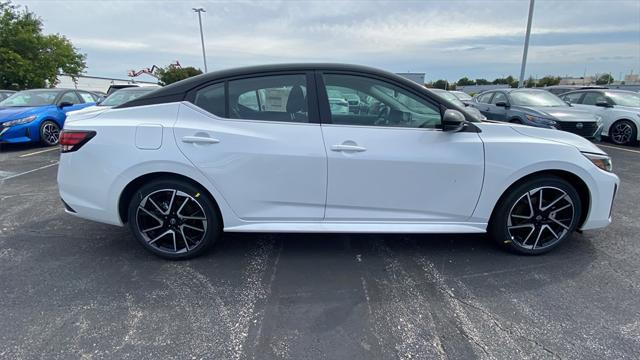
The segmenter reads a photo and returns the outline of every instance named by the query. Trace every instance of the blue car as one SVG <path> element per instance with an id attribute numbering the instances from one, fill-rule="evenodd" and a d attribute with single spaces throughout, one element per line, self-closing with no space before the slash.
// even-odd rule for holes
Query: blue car
<path id="1" fill-rule="evenodd" d="M 70 89 L 36 89 L 17 92 L 0 102 L 0 143 L 15 143 L 38 142 L 47 146 L 57 145 L 59 139 L 59 135 L 65 121 L 67 112 L 81 109 L 95 104 L 98 96 L 89 92 Z"/>

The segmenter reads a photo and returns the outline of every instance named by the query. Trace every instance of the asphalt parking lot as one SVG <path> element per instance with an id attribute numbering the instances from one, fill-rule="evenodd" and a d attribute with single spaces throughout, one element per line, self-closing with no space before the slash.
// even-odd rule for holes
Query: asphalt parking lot
<path id="1" fill-rule="evenodd" d="M 614 208 L 614 222 L 608 229 L 575 234 L 570 242 L 548 255 L 535 257 L 518 256 L 501 251 L 483 236 L 246 234 L 227 234 L 207 255 L 191 261 L 169 262 L 153 256 L 137 244 L 127 229 L 94 223 L 66 215 L 58 199 L 56 180 L 58 152 L 54 148 L 12 147 L 0 151 L 0 358 L 246 359 L 428 359 L 434 358 L 527 359 L 631 359 L 640 357 L 640 148 L 617 148 L 604 144 L 623 183 Z"/>

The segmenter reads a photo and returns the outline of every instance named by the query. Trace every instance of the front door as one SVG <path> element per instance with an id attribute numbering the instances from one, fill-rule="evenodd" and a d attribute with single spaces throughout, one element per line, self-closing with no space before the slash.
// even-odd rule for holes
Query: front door
<path id="1" fill-rule="evenodd" d="M 358 75 L 324 73 L 318 75 L 319 91 L 331 92 L 335 98 L 336 90 L 358 95 L 362 105 L 357 113 L 330 112 L 334 109 L 327 103 L 321 104 L 328 116 L 322 118 L 322 132 L 328 156 L 328 185 L 325 221 L 380 221 L 449 222 L 462 221 L 471 216 L 481 191 L 484 167 L 483 145 L 477 133 L 472 132 L 444 133 L 441 129 L 441 112 L 438 104 L 387 80 Z"/>

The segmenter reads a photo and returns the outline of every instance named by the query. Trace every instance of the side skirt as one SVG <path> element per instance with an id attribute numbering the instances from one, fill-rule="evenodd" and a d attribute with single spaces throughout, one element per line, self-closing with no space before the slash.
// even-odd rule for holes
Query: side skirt
<path id="1" fill-rule="evenodd" d="M 296 233 L 329 233 L 333 232 L 338 233 L 486 233 L 487 223 L 379 223 L 357 222 L 261 222 L 259 223 L 249 223 L 223 228 L 227 232 L 273 232 Z"/>

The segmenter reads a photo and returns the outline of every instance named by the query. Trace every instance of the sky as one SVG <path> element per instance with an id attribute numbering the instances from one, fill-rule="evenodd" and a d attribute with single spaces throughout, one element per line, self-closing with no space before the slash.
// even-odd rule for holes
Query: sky
<path id="1" fill-rule="evenodd" d="M 427 80 L 446 79 L 454 81 L 462 77 L 491 79 L 508 75 L 519 76 L 529 4 L 528 0 L 460 1 L 454 0 L 388 1 L 164 1 L 12 0 L 16 4 L 25 6 L 42 18 L 45 32 L 65 35 L 87 58 L 86 75 L 126 78 L 128 70 L 167 65 L 177 60 L 184 66 L 203 67 L 197 14 L 191 9 L 198 6 L 207 10 L 202 19 L 209 71 L 248 65 L 290 62 L 332 62 L 362 64 L 396 72 L 425 72 Z M 535 5 L 526 75 L 538 78 L 547 75 L 576 76 L 611 73 L 616 80 L 621 74 L 640 72 L 640 0 L 536 0 Z M 139 80 L 151 80 L 143 75 Z"/>

